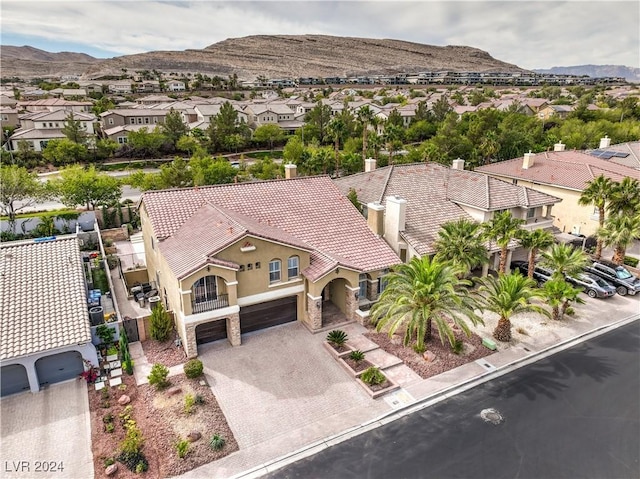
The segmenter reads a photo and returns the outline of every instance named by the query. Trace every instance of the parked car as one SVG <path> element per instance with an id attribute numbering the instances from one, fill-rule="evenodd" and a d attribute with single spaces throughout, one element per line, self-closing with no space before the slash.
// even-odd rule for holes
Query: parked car
<path id="1" fill-rule="evenodd" d="M 616 291 L 619 295 L 624 296 L 628 294 L 633 295 L 640 292 L 640 278 L 636 277 L 626 267 L 617 265 L 610 261 L 600 260 L 594 262 L 585 268 L 587 272 L 592 273 L 602 278 L 616 287 Z"/>
<path id="2" fill-rule="evenodd" d="M 535 265 L 533 276 L 534 279 L 537 283 L 538 287 L 542 287 L 543 284 L 550 279 L 553 273 L 552 271 L 542 267 L 538 265 Z M 510 265 L 511 270 L 519 270 L 523 276 L 528 276 L 528 261 L 512 261 Z"/>
<path id="3" fill-rule="evenodd" d="M 600 277 L 592 273 L 580 273 L 574 276 L 567 275 L 566 280 L 573 285 L 582 288 L 590 298 L 602 298 L 611 297 L 616 294 L 616 287 Z"/>

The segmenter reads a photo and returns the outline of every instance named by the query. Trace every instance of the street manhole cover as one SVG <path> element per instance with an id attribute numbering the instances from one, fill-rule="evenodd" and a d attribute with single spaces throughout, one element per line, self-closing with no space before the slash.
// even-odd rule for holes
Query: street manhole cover
<path id="1" fill-rule="evenodd" d="M 504 419 L 500 412 L 493 408 L 489 408 L 481 411 L 480 415 L 483 420 L 487 422 L 491 423 L 495 425 L 500 424 Z"/>

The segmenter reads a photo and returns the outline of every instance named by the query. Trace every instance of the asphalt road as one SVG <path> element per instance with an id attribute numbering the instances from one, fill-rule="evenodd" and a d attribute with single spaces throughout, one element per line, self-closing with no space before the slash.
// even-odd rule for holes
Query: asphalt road
<path id="1" fill-rule="evenodd" d="M 587 479 L 640 478 L 640 320 L 561 352 L 430 407 L 344 442 L 278 470 L 265 477 L 314 479 L 321 478 L 450 478 Z M 504 420 L 497 425 L 482 419 L 480 413 L 487 408 L 495 408 Z"/>

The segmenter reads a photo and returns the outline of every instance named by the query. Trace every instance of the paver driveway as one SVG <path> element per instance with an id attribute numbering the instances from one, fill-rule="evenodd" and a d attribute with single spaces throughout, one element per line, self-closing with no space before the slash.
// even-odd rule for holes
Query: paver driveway
<path id="1" fill-rule="evenodd" d="M 221 342 L 199 347 L 199 358 L 203 361 L 208 379 L 240 447 L 239 453 L 202 467 L 184 475 L 190 477 L 204 477 L 212 472 L 215 477 L 227 477 L 354 425 L 389 410 L 389 406 L 382 400 L 374 401 L 340 366 L 321 345 L 327 333 L 312 334 L 299 323 L 291 323 L 242 336 L 243 345 L 232 347 Z"/>
<path id="2" fill-rule="evenodd" d="M 70 478 L 74 479 L 94 477 L 93 463 L 91 450 L 90 417 L 86 382 L 72 381 L 54 385 L 36 394 L 28 392 L 5 397 L 0 400 L 1 420 L 1 457 L 2 477 L 11 478 Z M 43 469 L 55 465 L 56 470 L 52 472 L 42 472 Z M 40 471 L 36 470 L 39 462 L 51 461 L 46 464 L 40 464 Z M 61 463 L 64 470 L 58 470 Z"/>

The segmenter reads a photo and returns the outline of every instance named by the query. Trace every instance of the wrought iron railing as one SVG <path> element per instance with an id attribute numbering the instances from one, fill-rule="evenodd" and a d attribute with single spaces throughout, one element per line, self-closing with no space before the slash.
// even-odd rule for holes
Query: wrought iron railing
<path id="1" fill-rule="evenodd" d="M 228 294 L 218 294 L 216 298 L 211 300 L 201 301 L 192 301 L 192 314 L 215 310 L 229 306 Z"/>

